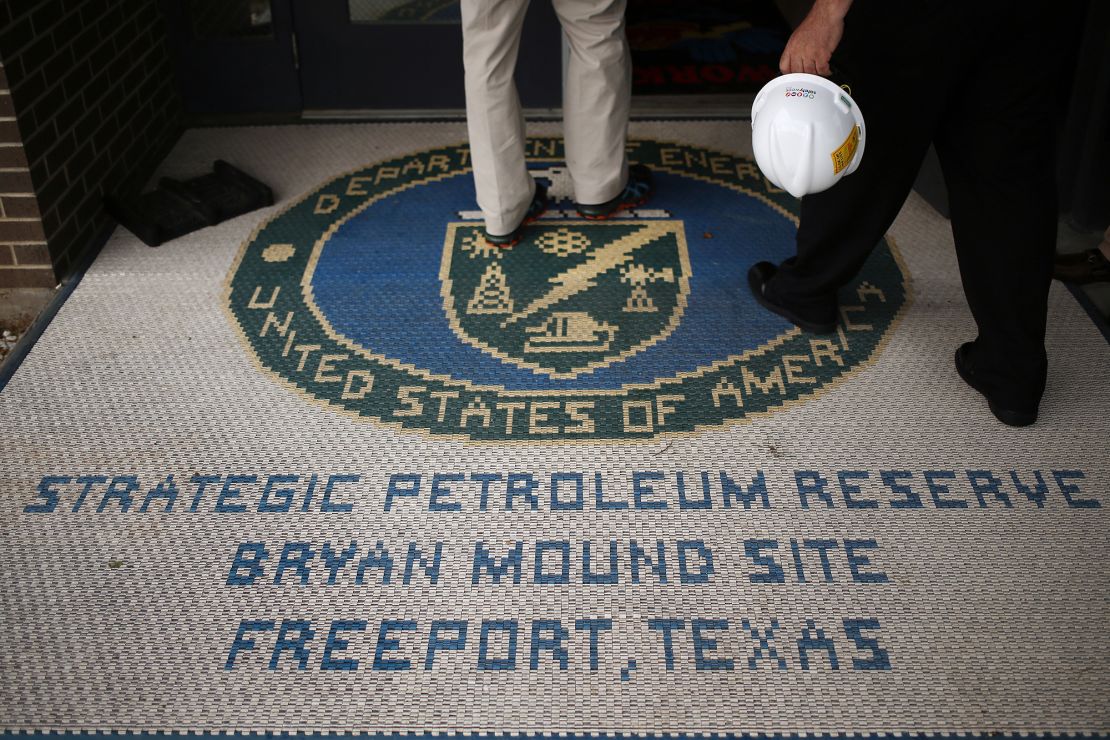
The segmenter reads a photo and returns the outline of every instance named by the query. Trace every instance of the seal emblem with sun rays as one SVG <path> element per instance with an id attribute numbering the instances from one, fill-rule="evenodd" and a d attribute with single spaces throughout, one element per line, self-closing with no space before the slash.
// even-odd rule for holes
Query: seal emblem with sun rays
<path id="1" fill-rule="evenodd" d="M 842 321 L 835 336 L 808 336 L 757 306 L 746 290 L 747 266 L 761 259 L 780 260 L 792 255 L 797 202 L 765 181 L 749 158 L 690 146 L 643 141 L 629 143 L 629 158 L 655 170 L 657 189 L 651 203 L 603 222 L 578 218 L 560 139 L 541 138 L 528 141 L 532 175 L 548 185 L 552 206 L 512 250 L 494 248 L 481 237 L 481 213 L 471 210 L 474 197 L 466 146 L 445 147 L 375 164 L 330 181 L 263 225 L 243 247 L 228 279 L 228 309 L 260 366 L 301 392 L 346 412 L 396 427 L 480 441 L 581 441 L 649 439 L 662 434 L 690 433 L 780 409 L 815 395 L 868 362 L 882 345 L 908 300 L 905 277 L 890 243 L 880 244 L 857 279 L 841 295 Z"/>
<path id="2" fill-rule="evenodd" d="M 530 229 L 528 237 L 510 251 L 489 247 L 475 223 L 449 223 L 441 276 L 446 312 L 460 338 L 506 361 L 555 378 L 571 378 L 631 356 L 666 337 L 677 325 L 685 308 L 691 273 L 681 221 L 621 220 L 598 224 L 584 221 L 542 223 Z"/>

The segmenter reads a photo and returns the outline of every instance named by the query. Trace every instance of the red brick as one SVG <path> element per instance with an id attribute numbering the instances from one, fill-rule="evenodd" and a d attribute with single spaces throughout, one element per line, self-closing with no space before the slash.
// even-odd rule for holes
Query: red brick
<path id="1" fill-rule="evenodd" d="M 23 221 L 0 220 L 0 243 L 46 241 L 41 222 L 37 220 Z"/>
<path id="2" fill-rule="evenodd" d="M 29 171 L 14 171 L 12 172 L 0 172 L 0 193 L 13 194 L 32 194 L 34 191 Z"/>
<path id="3" fill-rule="evenodd" d="M 0 245 L 0 266 L 12 265 L 14 262 L 12 251 L 8 245 Z"/>
<path id="4" fill-rule="evenodd" d="M 0 143 L 22 143 L 22 138 L 19 129 L 15 121 L 0 121 Z"/>
<path id="5" fill-rule="evenodd" d="M 49 252 L 46 244 L 14 244 L 10 246 L 15 259 L 15 263 L 22 266 L 51 266 L 51 260 Z"/>
<path id="6" fill-rule="evenodd" d="M 57 283 L 53 268 L 31 268 L 5 267 L 0 269 L 0 288 L 27 288 L 38 287 L 53 288 Z"/>
<path id="7" fill-rule="evenodd" d="M 0 148 L 0 168 L 27 168 L 29 165 L 26 155 L 22 147 L 15 147 L 5 146 Z"/>
<path id="8" fill-rule="evenodd" d="M 37 199 L 32 196 L 5 196 L 1 199 L 3 203 L 3 211 L 6 217 L 11 218 L 40 218 L 40 212 L 37 203 Z"/>

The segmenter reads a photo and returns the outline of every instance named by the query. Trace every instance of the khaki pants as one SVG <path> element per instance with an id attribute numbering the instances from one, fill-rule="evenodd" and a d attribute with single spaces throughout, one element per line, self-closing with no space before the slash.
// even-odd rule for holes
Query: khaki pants
<path id="1" fill-rule="evenodd" d="M 468 130 L 478 203 L 484 215 L 489 234 L 506 235 L 521 223 L 536 188 L 525 167 L 525 124 L 513 77 L 528 0 L 461 0 Z M 578 203 L 598 204 L 616 197 L 626 184 L 628 167 L 625 152 L 631 85 L 631 59 L 624 29 L 625 0 L 551 0 L 570 44 L 570 57 L 563 99 L 566 158 Z M 562 61 L 555 57 L 549 64 L 559 65 Z"/>

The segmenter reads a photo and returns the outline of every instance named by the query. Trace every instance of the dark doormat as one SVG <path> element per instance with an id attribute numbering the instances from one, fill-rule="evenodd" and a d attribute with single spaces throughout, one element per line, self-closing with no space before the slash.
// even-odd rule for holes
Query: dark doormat
<path id="1" fill-rule="evenodd" d="M 627 31 L 633 55 L 633 93 L 637 95 L 667 94 L 754 94 L 769 80 L 778 75 L 779 58 L 791 29 L 771 0 L 700 0 L 696 2 L 672 2 L 668 0 L 630 0 L 627 13 Z"/>

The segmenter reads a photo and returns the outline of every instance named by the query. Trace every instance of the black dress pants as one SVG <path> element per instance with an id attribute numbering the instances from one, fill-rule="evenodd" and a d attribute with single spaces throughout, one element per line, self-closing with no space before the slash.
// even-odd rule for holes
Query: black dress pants
<path id="1" fill-rule="evenodd" d="M 977 377 L 1001 406 L 1018 408 L 1038 401 L 1043 393 L 1047 366 L 1044 340 L 1057 220 L 1054 151 L 1056 41 L 1048 2 L 856 0 L 846 19 L 844 36 L 833 59 L 833 66 L 850 86 L 867 124 L 866 150 L 860 168 L 828 191 L 802 198 L 796 257 L 786 260 L 765 290 L 773 300 L 826 313 L 835 303 L 836 290 L 854 278 L 903 205 L 931 142 L 936 145 L 949 195 L 952 227 L 964 292 L 979 331 L 970 359 Z"/>

